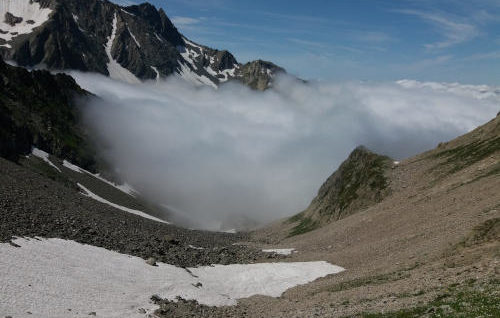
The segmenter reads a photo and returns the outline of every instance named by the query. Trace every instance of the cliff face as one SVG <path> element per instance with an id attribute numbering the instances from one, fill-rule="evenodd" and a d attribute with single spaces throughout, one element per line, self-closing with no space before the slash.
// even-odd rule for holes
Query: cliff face
<path id="1" fill-rule="evenodd" d="M 34 71 L 30 72 L 22 68 L 11 66 L 0 60 L 0 85 L 2 93 L 0 95 L 0 155 L 15 161 L 19 155 L 28 154 L 33 146 L 44 150 L 62 158 L 66 158 L 87 168 L 93 168 L 95 164 L 94 154 L 85 134 L 79 123 L 79 112 L 76 100 L 88 98 L 89 94 L 80 88 L 71 77 L 63 74 L 52 75 L 47 71 Z"/>

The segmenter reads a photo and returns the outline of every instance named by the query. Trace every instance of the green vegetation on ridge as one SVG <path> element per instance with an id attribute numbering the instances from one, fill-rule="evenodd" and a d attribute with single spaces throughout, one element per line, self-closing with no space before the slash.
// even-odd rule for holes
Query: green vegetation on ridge
<path id="1" fill-rule="evenodd" d="M 376 154 L 361 146 L 355 149 L 349 156 L 339 167 L 337 171 L 332 174 L 320 188 L 317 195 L 306 210 L 288 219 L 289 223 L 300 222 L 290 231 L 289 236 L 299 235 L 313 230 L 329 222 L 341 219 L 362 209 L 381 201 L 389 192 L 389 182 L 386 176 L 386 172 L 392 161 L 389 157 Z"/>
<path id="2" fill-rule="evenodd" d="M 435 158 L 446 158 L 439 166 L 449 166 L 449 173 L 457 172 L 468 166 L 486 158 L 487 157 L 500 150 L 500 137 L 495 137 L 484 140 L 478 140 L 468 144 L 459 146 L 454 148 L 441 151 L 434 155 Z"/>
<path id="3" fill-rule="evenodd" d="M 305 217 L 301 216 L 303 217 L 299 219 L 298 218 L 299 224 L 294 227 L 290 232 L 288 236 L 290 236 L 289 237 L 306 233 L 318 228 L 320 225 L 318 221 L 311 220 L 313 219 L 309 217 Z"/>
<path id="4" fill-rule="evenodd" d="M 451 286 L 443 293 L 439 295 L 432 301 L 427 304 L 408 309 L 401 310 L 387 313 L 366 313 L 361 315 L 361 317 L 368 318 L 402 318 L 431 317 L 429 318 L 446 317 L 452 318 L 459 317 L 477 317 L 490 318 L 500 317 L 500 283 L 497 279 L 493 279 L 486 283 L 475 285 L 474 281 L 470 281 L 463 285 Z"/>

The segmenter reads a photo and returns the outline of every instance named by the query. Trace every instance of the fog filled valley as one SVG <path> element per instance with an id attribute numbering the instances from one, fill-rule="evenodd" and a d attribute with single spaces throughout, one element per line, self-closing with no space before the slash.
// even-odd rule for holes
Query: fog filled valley
<path id="1" fill-rule="evenodd" d="M 273 89 L 265 92 L 255 91 L 236 83 L 225 84 L 217 89 L 205 86 L 197 86 L 173 77 L 160 81 L 152 81 L 134 85 L 114 81 L 103 76 L 71 72 L 81 87 L 99 96 L 84 111 L 86 123 L 97 138 L 100 153 L 110 164 L 121 179 L 125 180 L 144 196 L 158 205 L 167 206 L 174 222 L 190 227 L 214 230 L 226 230 L 236 226 L 255 226 L 297 213 L 306 208 L 321 184 L 338 166 L 356 146 L 363 145 L 372 150 L 399 160 L 434 147 L 439 143 L 469 131 L 496 114 L 500 100 L 500 89 L 495 87 L 439 83 L 425 83 L 404 80 L 392 83 L 354 83 L 302 82 L 284 74 L 275 83 Z"/>

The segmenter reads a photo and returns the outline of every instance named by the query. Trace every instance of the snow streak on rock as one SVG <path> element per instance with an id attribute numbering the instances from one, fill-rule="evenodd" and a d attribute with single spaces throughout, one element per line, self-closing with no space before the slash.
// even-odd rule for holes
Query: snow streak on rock
<path id="1" fill-rule="evenodd" d="M 127 25 L 127 29 L 132 38 L 138 47 L 141 48 L 141 45 L 140 44 L 132 32 L 128 26 Z"/>
<path id="2" fill-rule="evenodd" d="M 153 70 L 156 74 L 156 81 L 159 81 L 160 79 L 160 73 L 157 68 L 158 67 L 152 66 L 151 65 L 151 69 L 153 69 Z"/>
<path id="3" fill-rule="evenodd" d="M 207 77 L 203 75 L 199 75 L 192 71 L 189 66 L 184 63 L 183 61 L 179 61 L 180 69 L 178 72 L 181 78 L 193 84 L 198 85 L 202 84 L 210 86 L 217 89 L 217 85 L 214 83 Z"/>
<path id="4" fill-rule="evenodd" d="M 182 79 L 195 84 L 205 84 L 216 88 L 218 83 L 225 82 L 236 76 L 236 72 L 239 67 L 236 63 L 232 68 L 219 71 L 215 65 L 216 57 L 202 46 L 183 38 L 184 46 L 178 46 L 177 48 L 183 60 L 178 61 L 180 68 L 178 72 Z M 200 72 L 204 73 L 205 72 L 217 80 L 216 82 L 200 73 Z M 207 66 L 204 66 L 207 60 L 209 62 Z"/>
<path id="5" fill-rule="evenodd" d="M 54 164 L 50 161 L 48 153 L 37 148 L 33 148 L 32 151 L 32 155 L 41 159 L 47 163 L 59 172 L 61 172 L 61 170 Z"/>
<path id="6" fill-rule="evenodd" d="M 136 192 L 130 185 L 126 183 L 119 185 L 104 178 L 98 173 L 94 174 L 88 171 L 73 164 L 66 160 L 63 161 L 63 166 L 73 171 L 80 173 L 85 173 L 94 177 L 107 184 L 112 186 L 117 189 L 129 195 L 135 197 Z"/>
<path id="7" fill-rule="evenodd" d="M 117 15 L 115 12 L 112 24 L 112 32 L 105 47 L 105 50 L 109 60 L 107 64 L 108 71 L 111 78 L 119 80 L 130 83 L 140 83 L 140 80 L 133 74 L 128 70 L 120 65 L 112 56 L 112 47 L 116 36 L 117 26 Z"/>
<path id="8" fill-rule="evenodd" d="M 108 205 L 120 210 L 140 216 L 144 218 L 150 219 L 159 222 L 169 224 L 171 224 L 168 222 L 152 216 L 144 212 L 137 210 L 125 207 L 111 202 L 103 198 L 92 192 L 88 189 L 79 183 L 76 184 L 84 191 L 84 195 L 85 195 L 97 201 Z"/>

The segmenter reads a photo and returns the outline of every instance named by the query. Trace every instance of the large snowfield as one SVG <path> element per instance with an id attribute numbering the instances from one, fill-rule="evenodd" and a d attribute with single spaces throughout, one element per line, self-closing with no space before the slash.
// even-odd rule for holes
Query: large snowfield
<path id="1" fill-rule="evenodd" d="M 218 306 L 236 304 L 238 299 L 258 294 L 276 297 L 291 287 L 310 282 L 320 277 L 341 272 L 343 268 L 322 261 L 312 262 L 218 265 L 184 269 L 171 265 L 160 263 L 156 266 L 147 265 L 143 259 L 115 252 L 101 248 L 61 239 L 19 239 L 14 241 L 19 247 L 6 243 L 0 245 L 0 317 L 8 316 L 17 317 L 49 317 L 54 318 L 87 317 L 91 313 L 99 317 L 145 317 L 158 307 L 149 300 L 152 295 L 156 295 L 173 300 L 178 296 L 188 299 L 194 299 L 202 304 Z"/>
<path id="2" fill-rule="evenodd" d="M 26 0 L 0 0 L 0 28 L 3 32 L 0 35 L 1 38 L 8 42 L 19 35 L 31 33 L 33 29 L 41 25 L 47 21 L 52 11 L 50 8 L 41 8 L 39 3 Z M 4 18 L 7 12 L 14 16 L 22 19 L 20 22 L 13 25 L 6 23 Z M 0 46 L 12 47 L 10 44 L 4 44 Z"/>

